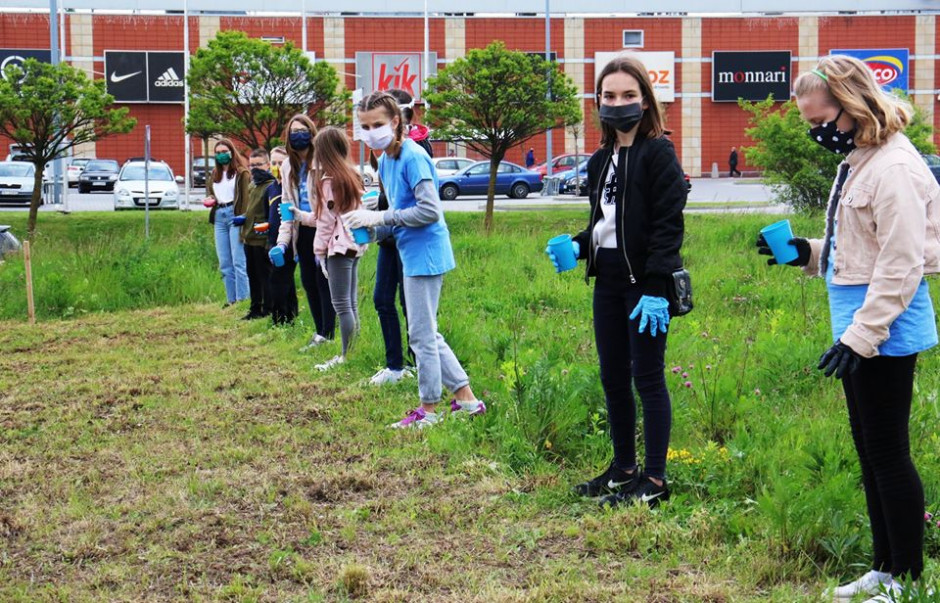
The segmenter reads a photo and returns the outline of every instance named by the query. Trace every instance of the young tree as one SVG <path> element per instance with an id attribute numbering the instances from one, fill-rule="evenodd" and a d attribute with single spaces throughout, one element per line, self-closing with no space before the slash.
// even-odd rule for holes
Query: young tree
<path id="1" fill-rule="evenodd" d="M 112 108 L 114 97 L 106 93 L 104 80 L 90 81 L 84 72 L 65 63 L 55 65 L 28 59 L 21 65 L 9 65 L 0 79 L 0 132 L 21 146 L 21 152 L 35 167 L 35 177 L 27 228 L 27 237 L 31 239 L 35 231 L 38 209 L 41 203 L 43 170 L 48 162 L 64 155 L 74 146 L 98 140 L 110 135 L 130 132 L 136 124 L 136 119 L 128 117 L 129 108 Z"/>
<path id="2" fill-rule="evenodd" d="M 526 53 L 508 50 L 502 41 L 495 41 L 485 48 L 472 50 L 443 69 L 429 81 L 426 97 L 431 107 L 430 118 L 436 129 L 437 138 L 461 141 L 490 160 L 490 178 L 487 196 L 485 228 L 488 233 L 492 226 L 497 167 L 510 149 L 523 143 L 534 135 L 559 126 L 563 127 L 581 120 L 581 111 L 577 89 L 573 82 L 552 63 Z M 546 98 L 550 84 L 552 97 Z"/>
<path id="3" fill-rule="evenodd" d="M 307 113 L 317 124 L 345 124 L 351 94 L 340 87 L 339 78 L 334 68 L 325 62 L 312 63 L 304 53 L 289 42 L 283 46 L 275 46 L 239 31 L 222 31 L 192 57 L 187 78 L 191 97 L 188 129 L 191 133 L 210 131 L 223 134 L 251 148 L 263 147 L 269 149 L 283 143 L 279 137 L 289 118 L 296 113 Z"/>

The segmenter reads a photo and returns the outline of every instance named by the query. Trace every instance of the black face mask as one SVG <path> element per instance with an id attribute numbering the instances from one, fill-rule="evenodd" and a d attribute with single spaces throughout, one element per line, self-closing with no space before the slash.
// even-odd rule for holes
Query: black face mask
<path id="1" fill-rule="evenodd" d="M 623 133 L 628 133 L 639 123 L 643 115 L 642 103 L 638 102 L 624 105 L 614 106 L 600 104 L 599 111 L 599 117 L 602 122 L 608 124 Z"/>
<path id="2" fill-rule="evenodd" d="M 305 150 L 311 145 L 312 136 L 309 131 L 295 131 L 289 133 L 289 144 L 294 150 L 301 151 Z"/>
<path id="3" fill-rule="evenodd" d="M 838 130 L 836 124 L 844 109 L 841 108 L 836 118 L 831 121 L 809 129 L 808 134 L 815 142 L 830 151 L 839 154 L 846 155 L 856 148 L 854 138 L 857 131 L 857 127 L 847 132 Z"/>
<path id="4" fill-rule="evenodd" d="M 251 173 L 252 179 L 255 185 L 259 185 L 269 180 L 272 180 L 273 178 L 272 174 L 267 170 L 259 168 L 252 168 Z"/>

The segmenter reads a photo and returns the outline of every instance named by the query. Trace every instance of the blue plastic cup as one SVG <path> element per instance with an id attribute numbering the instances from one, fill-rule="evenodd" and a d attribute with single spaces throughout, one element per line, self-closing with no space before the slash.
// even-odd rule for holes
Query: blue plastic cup
<path id="1" fill-rule="evenodd" d="M 281 267 L 285 264 L 283 248 L 276 246 L 269 251 L 269 257 L 271 258 L 272 262 L 275 267 Z"/>
<path id="2" fill-rule="evenodd" d="M 557 272 L 564 272 L 575 268 L 577 264 L 577 258 L 575 255 L 572 242 L 572 238 L 570 234 L 563 234 L 552 238 L 548 242 L 548 246 L 557 259 L 558 265 Z"/>
<path id="3" fill-rule="evenodd" d="M 778 264 L 785 264 L 798 258 L 798 251 L 795 245 L 789 244 L 793 236 L 789 220 L 783 220 L 767 226 L 760 231 L 771 250 Z"/>
<path id="4" fill-rule="evenodd" d="M 352 229 L 352 232 L 354 240 L 357 244 L 362 245 L 369 243 L 370 237 L 368 229 L 369 228 L 363 227 Z"/>
<path id="5" fill-rule="evenodd" d="M 287 202 L 282 202 L 279 207 L 280 211 L 281 219 L 284 222 L 292 221 L 294 219 L 294 215 L 290 208 L 291 204 Z"/>

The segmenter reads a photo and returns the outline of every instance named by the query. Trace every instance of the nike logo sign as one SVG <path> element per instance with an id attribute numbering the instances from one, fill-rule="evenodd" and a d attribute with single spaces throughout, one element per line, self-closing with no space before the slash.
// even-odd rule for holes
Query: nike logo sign
<path id="1" fill-rule="evenodd" d="M 136 72 L 120 76 L 117 75 L 116 72 L 112 72 L 109 80 L 113 83 L 118 83 L 142 73 L 142 71 Z"/>
<path id="2" fill-rule="evenodd" d="M 613 480 L 609 480 L 607 486 L 609 489 L 613 489 L 618 488 L 633 481 L 632 479 L 629 480 L 621 482 L 614 482 Z"/>
<path id="3" fill-rule="evenodd" d="M 665 493 L 663 492 L 657 492 L 659 493 L 651 494 L 645 494 L 641 496 L 641 498 L 642 502 L 646 503 L 659 497 L 663 495 Z"/>

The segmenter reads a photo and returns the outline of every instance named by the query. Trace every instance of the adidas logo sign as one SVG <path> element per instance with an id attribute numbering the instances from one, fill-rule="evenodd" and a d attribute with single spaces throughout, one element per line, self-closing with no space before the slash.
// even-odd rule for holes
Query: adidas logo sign
<path id="1" fill-rule="evenodd" d="M 184 87 L 184 83 L 171 66 L 154 82 L 154 87 Z"/>

